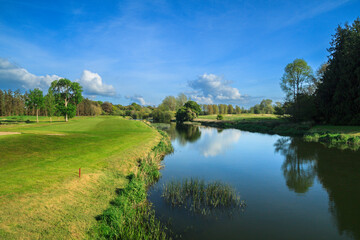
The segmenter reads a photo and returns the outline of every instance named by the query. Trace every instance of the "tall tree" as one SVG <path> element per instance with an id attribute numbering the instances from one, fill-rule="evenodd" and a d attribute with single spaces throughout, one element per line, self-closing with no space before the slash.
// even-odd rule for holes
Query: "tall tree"
<path id="1" fill-rule="evenodd" d="M 51 87 L 50 88 L 54 95 L 57 107 L 57 110 L 65 117 L 65 121 L 68 122 L 68 119 L 74 117 L 76 113 L 76 105 L 80 103 L 83 99 L 82 94 L 82 88 L 79 83 L 75 82 L 71 82 L 70 80 L 64 78 L 62 79 L 56 80 L 51 83 Z"/>
<path id="2" fill-rule="evenodd" d="M 5 100 L 4 96 L 5 96 L 4 92 L 0 89 L 0 116 L 5 116 Z"/>
<path id="3" fill-rule="evenodd" d="M 52 118 L 54 115 L 56 110 L 55 97 L 51 89 L 49 89 L 48 93 L 45 97 L 45 108 L 47 115 L 50 119 L 50 122 L 52 122 Z"/>
<path id="4" fill-rule="evenodd" d="M 312 84 L 314 78 L 312 68 L 308 65 L 306 61 L 302 59 L 296 59 L 291 63 L 287 64 L 284 74 L 281 80 L 281 86 L 282 90 L 286 93 L 288 98 L 294 102 L 296 102 L 297 96 L 301 93 L 305 93 L 308 88 L 308 86 Z"/>
<path id="5" fill-rule="evenodd" d="M 40 108 L 42 108 L 44 104 L 44 100 L 43 93 L 40 89 L 37 88 L 33 90 L 30 90 L 26 103 L 26 104 L 28 107 L 36 110 L 37 123 L 39 122 L 38 117 Z"/>
<path id="6" fill-rule="evenodd" d="M 183 93 L 181 93 L 177 96 L 176 101 L 176 110 L 177 110 L 183 106 L 188 100 L 187 96 Z"/>
<path id="7" fill-rule="evenodd" d="M 333 37 L 330 48 L 328 49 L 329 53 L 328 65 L 324 72 L 316 94 L 318 106 L 318 112 L 320 112 L 322 120 L 335 124 L 360 124 L 360 18 L 357 18 L 352 25 L 347 24 L 338 27 L 335 34 Z"/>
<path id="8" fill-rule="evenodd" d="M 167 96 L 162 102 L 160 106 L 161 109 L 167 111 L 174 111 L 176 110 L 176 106 L 177 102 L 175 97 L 173 96 Z"/>

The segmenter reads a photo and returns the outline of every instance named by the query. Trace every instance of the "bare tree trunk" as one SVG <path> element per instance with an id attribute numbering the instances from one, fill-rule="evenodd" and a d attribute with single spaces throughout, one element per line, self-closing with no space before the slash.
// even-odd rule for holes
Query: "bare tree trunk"
<path id="1" fill-rule="evenodd" d="M 38 117 L 39 109 L 36 109 L 37 123 L 39 122 Z"/>
<path id="2" fill-rule="evenodd" d="M 65 108 L 67 108 L 68 103 L 66 98 L 65 100 Z M 65 121 L 68 122 L 68 115 L 66 112 Z"/>

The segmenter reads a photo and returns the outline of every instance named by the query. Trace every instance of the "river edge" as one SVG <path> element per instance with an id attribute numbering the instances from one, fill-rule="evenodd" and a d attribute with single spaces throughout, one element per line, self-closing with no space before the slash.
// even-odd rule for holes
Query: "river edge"
<path id="1" fill-rule="evenodd" d="M 173 151 L 173 149 L 170 138 L 166 133 L 153 126 L 149 123 L 144 121 L 145 124 L 159 132 L 162 136 L 158 144 L 154 146 L 147 156 L 137 160 L 136 168 L 127 176 L 128 184 L 123 188 L 117 190 L 117 197 L 110 202 L 110 207 L 97 217 L 98 224 L 94 228 L 90 230 L 89 234 L 91 239 L 171 239 L 171 234 L 168 228 L 156 218 L 155 213 L 147 199 L 148 189 L 150 186 L 157 182 L 160 177 L 160 170 L 162 167 L 161 163 L 165 156 Z"/>
<path id="2" fill-rule="evenodd" d="M 360 149 L 360 137 L 353 134 L 342 133 L 340 125 L 339 130 L 334 132 L 329 129 L 323 127 L 320 131 L 315 128 L 309 123 L 298 123 L 284 122 L 284 120 L 258 121 L 223 121 L 219 120 L 213 121 L 205 121 L 198 119 L 190 123 L 192 124 L 197 123 L 206 126 L 219 128 L 226 129 L 232 128 L 246 131 L 258 133 L 275 134 L 282 136 L 301 137 L 304 141 L 309 142 L 318 142 L 330 148 L 333 147 L 340 149 L 348 149 L 356 151 Z"/>

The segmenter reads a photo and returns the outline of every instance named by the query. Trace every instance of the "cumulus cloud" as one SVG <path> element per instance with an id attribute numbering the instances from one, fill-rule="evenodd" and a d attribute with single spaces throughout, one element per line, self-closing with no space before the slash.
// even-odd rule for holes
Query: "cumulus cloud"
<path id="1" fill-rule="evenodd" d="M 45 91 L 50 86 L 52 81 L 60 79 L 61 77 L 57 75 L 52 75 L 38 76 L 34 74 L 30 73 L 24 68 L 22 68 L 12 63 L 6 59 L 0 58 L 0 86 L 5 89 L 8 88 L 13 89 L 22 88 L 26 90 L 29 89 L 39 88 Z M 80 79 L 76 80 L 78 82 L 83 86 L 84 93 L 91 96 L 95 96 L 99 95 L 104 96 L 115 96 L 115 88 L 111 85 L 104 84 L 100 75 L 84 69 Z"/>
<path id="2" fill-rule="evenodd" d="M 83 87 L 85 93 L 91 95 L 112 96 L 116 95 L 115 89 L 112 85 L 108 85 L 103 83 L 101 76 L 97 73 L 94 73 L 88 70 L 84 70 L 81 77 L 78 81 Z"/>
<path id="3" fill-rule="evenodd" d="M 4 88 L 19 88 L 28 89 L 39 88 L 43 90 L 47 89 L 50 85 L 52 81 L 62 78 L 56 75 L 52 75 L 38 76 L 28 72 L 26 69 L 19 67 L 5 59 L 0 58 L 0 85 Z"/>
<path id="4" fill-rule="evenodd" d="M 140 95 L 136 95 L 132 96 L 127 96 L 124 98 L 131 100 L 129 101 L 134 102 L 141 105 L 145 105 L 146 103 L 146 102 L 142 96 Z"/>
<path id="5" fill-rule="evenodd" d="M 203 74 L 195 80 L 189 82 L 189 86 L 195 91 L 190 94 L 192 99 L 200 103 L 210 104 L 213 103 L 231 101 L 237 101 L 242 100 L 242 96 L 237 88 L 231 87 L 229 82 L 224 80 L 220 77 L 216 75 L 212 74 Z"/>

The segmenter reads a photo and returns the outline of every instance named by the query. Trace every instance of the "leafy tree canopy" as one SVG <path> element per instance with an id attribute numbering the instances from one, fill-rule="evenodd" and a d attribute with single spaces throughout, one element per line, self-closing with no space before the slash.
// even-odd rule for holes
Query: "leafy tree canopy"
<path id="1" fill-rule="evenodd" d="M 58 112 L 63 116 L 64 116 L 67 122 L 69 117 L 70 118 L 74 117 L 76 113 L 76 105 L 80 103 L 83 99 L 82 94 L 82 88 L 79 83 L 75 82 L 72 82 L 68 79 L 64 78 L 62 79 L 56 80 L 51 83 L 51 87 L 50 88 L 53 93 L 54 94 Z"/>

